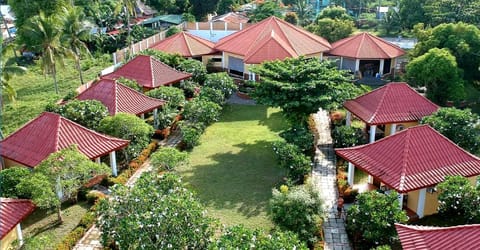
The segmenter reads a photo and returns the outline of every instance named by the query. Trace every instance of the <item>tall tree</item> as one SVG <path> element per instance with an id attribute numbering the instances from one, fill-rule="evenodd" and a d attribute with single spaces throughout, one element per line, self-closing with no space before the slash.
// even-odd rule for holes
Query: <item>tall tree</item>
<path id="1" fill-rule="evenodd" d="M 253 22 L 258 22 L 267 18 L 273 16 L 281 17 L 280 8 L 279 4 L 276 1 L 270 0 L 265 1 L 265 2 L 258 4 L 251 14 L 250 19 Z"/>
<path id="2" fill-rule="evenodd" d="M 204 20 L 207 14 L 209 13 L 213 13 L 216 9 L 218 1 L 219 0 L 211 0 L 207 1 L 203 0 L 190 0 L 190 2 L 192 6 L 190 10 L 197 20 Z"/>
<path id="3" fill-rule="evenodd" d="M 434 26 L 443 23 L 463 22 L 478 25 L 480 24 L 480 0 L 426 0 L 424 7 L 425 16 L 427 16 L 431 22 L 430 24 Z"/>
<path id="4" fill-rule="evenodd" d="M 57 66 L 64 66 L 64 56 L 72 53 L 62 44 L 60 39 L 62 30 L 61 23 L 58 16 L 55 15 L 47 16 L 41 11 L 40 14 L 31 18 L 25 26 L 25 35 L 28 36 L 31 43 L 26 45 L 34 51 L 41 53 L 41 65 L 44 75 L 51 74 L 54 81 L 54 85 L 56 94 L 60 94 L 59 93 L 56 75 L 57 71 Z"/>
<path id="5" fill-rule="evenodd" d="M 24 178 L 18 185 L 18 189 L 25 193 L 30 194 L 34 203 L 41 208 L 56 208 L 59 222 L 63 222 L 61 210 L 61 202 L 76 197 L 79 188 L 94 176 L 110 173 L 110 169 L 104 164 L 98 164 L 93 162 L 77 150 L 76 144 L 67 148 L 51 154 L 48 158 L 41 162 L 34 170 L 29 178 Z"/>
<path id="6" fill-rule="evenodd" d="M 6 59 L 7 53 L 7 49 L 13 47 L 13 43 L 8 44 L 10 45 L 2 46 L 1 50 L 0 67 L 1 77 L 0 81 L 2 93 L 0 96 L 0 108 L 3 108 L 3 93 L 6 93 L 7 97 L 12 101 L 14 101 L 16 97 L 16 92 L 14 88 L 9 84 L 9 80 L 15 75 L 20 75 L 25 73 L 27 69 L 24 67 L 16 65 L 14 62 L 7 62 Z M 2 41 L 0 38 L 0 44 Z"/>
<path id="7" fill-rule="evenodd" d="M 127 38 L 127 42 L 130 47 L 133 43 L 133 39 L 131 37 L 130 20 L 131 16 L 137 17 L 136 16 L 136 10 L 135 12 L 136 4 L 136 0 L 120 0 L 115 8 L 115 12 L 116 14 L 120 13 L 124 14 L 126 18 L 127 26 L 126 28 L 128 33 Z"/>
<path id="8" fill-rule="evenodd" d="M 399 14 L 400 16 L 402 28 L 408 29 L 412 29 L 415 24 L 420 23 L 429 23 L 428 19 L 426 18 L 424 14 L 424 10 L 423 6 L 425 2 L 425 0 L 400 0 Z"/>
<path id="9" fill-rule="evenodd" d="M 80 61 L 82 55 L 88 55 L 90 54 L 87 46 L 85 42 L 89 39 L 90 35 L 90 29 L 86 27 L 85 19 L 85 15 L 80 7 L 71 7 L 69 8 L 63 8 L 63 15 L 61 16 L 62 20 L 63 28 L 61 39 L 73 53 L 74 58 L 79 75 L 81 85 L 85 84 L 84 83 Z"/>
<path id="10" fill-rule="evenodd" d="M 329 41 L 332 42 L 348 37 L 354 30 L 355 25 L 351 16 L 349 16 L 345 8 L 339 7 L 329 7 L 322 10 L 313 23 L 307 26 L 307 30 L 325 38 Z"/>

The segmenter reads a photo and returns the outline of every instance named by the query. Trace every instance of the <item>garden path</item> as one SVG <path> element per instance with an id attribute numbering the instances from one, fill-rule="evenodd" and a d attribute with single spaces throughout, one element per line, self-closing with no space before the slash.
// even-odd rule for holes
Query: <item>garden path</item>
<path id="1" fill-rule="evenodd" d="M 94 224 L 77 243 L 73 248 L 75 250 L 100 250 L 104 249 L 101 243 L 101 233 L 98 227 Z M 130 177 L 126 184 L 129 187 L 133 186 L 140 176 L 144 173 L 150 171 L 152 167 L 148 159 L 135 173 L 134 175 Z M 180 143 L 181 137 L 180 133 L 172 133 L 167 140 L 162 140 L 164 141 L 159 142 L 159 146 L 167 146 L 174 147 Z"/>
<path id="2" fill-rule="evenodd" d="M 325 246 L 324 250 L 350 250 L 351 248 L 345 228 L 344 216 L 337 218 L 336 204 L 338 197 L 338 191 L 336 185 L 336 159 L 332 144 L 332 139 L 330 133 L 330 119 L 327 111 L 320 109 L 317 113 L 313 115 L 318 136 L 315 158 L 315 165 L 312 174 L 313 183 L 317 187 L 324 202 L 324 211 L 326 211 L 326 215 L 323 224 Z"/>

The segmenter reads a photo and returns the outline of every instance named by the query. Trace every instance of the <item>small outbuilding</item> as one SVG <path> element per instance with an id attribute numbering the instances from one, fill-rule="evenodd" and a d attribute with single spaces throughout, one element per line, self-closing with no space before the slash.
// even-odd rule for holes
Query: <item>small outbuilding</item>
<path id="1" fill-rule="evenodd" d="M 20 246 L 23 245 L 23 236 L 21 226 L 21 222 L 33 212 L 35 208 L 35 206 L 30 200 L 22 199 L 0 198 L 0 250 L 4 250 L 11 249 L 13 241 L 17 240 Z"/>

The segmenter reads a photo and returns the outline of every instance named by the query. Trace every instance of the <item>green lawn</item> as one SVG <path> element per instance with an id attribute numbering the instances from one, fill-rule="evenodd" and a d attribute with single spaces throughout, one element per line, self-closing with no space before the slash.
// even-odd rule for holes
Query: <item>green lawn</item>
<path id="1" fill-rule="evenodd" d="M 266 230 L 270 229 L 274 226 L 267 216 L 268 201 L 271 197 L 271 189 L 281 182 L 284 172 L 277 165 L 272 148 L 272 142 L 281 138 L 277 134 L 286 128 L 286 124 L 282 117 L 280 110 L 257 106 L 227 105 L 219 121 L 209 127 L 201 138 L 201 144 L 190 152 L 190 165 L 178 169 L 184 180 L 198 195 L 201 201 L 206 205 L 209 214 L 219 219 L 221 223 L 226 225 L 241 224 L 251 228 L 262 228 Z"/>
<path id="2" fill-rule="evenodd" d="M 41 209 L 37 209 L 28 217 L 22 222 L 22 228 L 24 236 L 26 240 L 26 246 L 22 249 L 38 249 L 39 246 L 42 249 L 54 249 L 56 244 L 62 241 L 65 236 L 76 227 L 83 215 L 89 210 L 90 206 L 87 202 L 79 202 L 73 205 L 67 204 L 63 204 L 62 209 L 64 222 L 59 225 L 57 218 L 57 213 Z"/>
<path id="3" fill-rule="evenodd" d="M 69 92 L 80 86 L 80 82 L 78 72 L 75 68 L 73 60 L 66 60 L 66 67 L 58 69 L 57 77 L 60 94 L 58 95 L 55 94 L 53 81 L 51 76 L 44 77 L 43 72 L 37 64 L 27 66 L 28 70 L 26 74 L 19 76 L 14 76 L 10 83 L 15 89 L 17 93 L 17 98 L 16 102 L 12 103 L 4 96 L 5 103 L 3 109 L 3 113 L 0 122 L 2 130 L 5 136 L 13 132 L 27 122 L 40 114 L 48 103 L 58 100 Z M 92 80 L 105 68 L 112 64 L 106 60 L 96 59 L 87 59 L 82 62 L 84 77 L 85 82 Z"/>

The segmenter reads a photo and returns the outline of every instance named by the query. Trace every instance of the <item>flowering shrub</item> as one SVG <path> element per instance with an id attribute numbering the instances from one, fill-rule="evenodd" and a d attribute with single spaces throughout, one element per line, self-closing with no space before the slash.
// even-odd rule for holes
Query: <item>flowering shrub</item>
<path id="1" fill-rule="evenodd" d="M 313 185 L 310 184 L 306 185 L 296 186 L 285 192 L 281 192 L 276 189 L 273 190 L 272 194 L 273 196 L 270 201 L 270 209 L 269 213 L 273 221 L 283 230 L 291 231 L 298 234 L 300 240 L 313 244 L 318 240 L 317 236 L 321 228 L 322 201 L 318 193 L 314 190 Z"/>
<path id="2" fill-rule="evenodd" d="M 154 89 L 147 92 L 146 95 L 153 98 L 164 100 L 166 101 L 168 106 L 175 109 L 184 105 L 185 101 L 185 97 L 183 92 L 181 89 L 174 87 L 166 86 Z"/>
<path id="3" fill-rule="evenodd" d="M 295 145 L 305 154 L 309 156 L 312 156 L 313 152 L 314 142 L 314 136 L 307 127 L 303 126 L 295 126 L 279 134 L 283 138 L 284 138 L 287 142 Z"/>
<path id="4" fill-rule="evenodd" d="M 181 122 L 180 125 L 180 129 L 185 146 L 188 150 L 199 144 L 199 140 L 201 135 L 202 134 L 204 129 L 202 124 L 198 124 L 186 122 Z"/>
<path id="5" fill-rule="evenodd" d="M 195 97 L 198 93 L 197 93 L 200 87 L 196 82 L 189 80 L 185 80 L 180 83 L 181 84 L 174 86 L 177 87 L 183 91 L 185 98 L 191 98 Z"/>
<path id="6" fill-rule="evenodd" d="M 205 87 L 209 87 L 222 91 L 223 94 L 225 98 L 226 98 L 230 97 L 237 88 L 237 87 L 234 83 L 233 79 L 226 73 L 224 72 L 220 72 L 222 73 L 216 73 L 208 74 L 205 81 L 204 85 Z"/>
<path id="7" fill-rule="evenodd" d="M 336 148 L 344 148 L 354 146 L 361 145 L 366 143 L 366 140 L 361 129 L 349 126 L 337 126 L 332 132 L 333 142 L 333 146 Z"/>
<path id="8" fill-rule="evenodd" d="M 131 88 L 139 92 L 142 92 L 143 89 L 142 88 L 137 82 L 136 80 L 126 78 L 122 77 L 121 76 L 118 80 L 117 78 L 117 82 L 121 84 Z"/>
<path id="9" fill-rule="evenodd" d="M 161 170 L 167 170 L 169 171 L 174 169 L 177 167 L 188 163 L 188 154 L 185 152 L 181 152 L 178 150 L 174 148 L 168 147 L 164 147 L 152 154 L 151 159 L 151 163 L 153 167 L 158 169 Z"/>
<path id="10" fill-rule="evenodd" d="M 191 192 L 184 187 L 179 176 L 169 173 L 160 176 L 148 173 L 142 175 L 133 187 L 129 188 L 119 185 L 114 186 L 112 190 L 111 199 L 105 199 L 100 202 L 98 212 L 100 219 L 99 224 L 102 234 L 102 243 L 106 246 L 114 242 L 125 249 L 206 249 L 215 230 L 211 226 L 213 220 L 206 215 L 204 207 Z"/>
<path id="11" fill-rule="evenodd" d="M 201 61 L 195 60 L 184 60 L 178 65 L 177 69 L 184 72 L 191 73 L 192 75 L 192 80 L 197 83 L 202 84 L 205 80 L 205 78 L 207 74 L 207 70 L 205 66 Z"/>
<path id="12" fill-rule="evenodd" d="M 202 123 L 207 126 L 216 121 L 217 121 L 220 115 L 222 108 L 221 106 L 213 102 L 202 99 L 196 99 L 190 102 L 185 105 L 183 115 L 186 120 L 192 123 Z"/>
<path id="13" fill-rule="evenodd" d="M 357 196 L 358 203 L 351 206 L 348 210 L 348 214 L 346 224 L 348 233 L 353 236 L 354 242 L 359 245 L 367 247 L 367 249 L 382 245 L 391 245 L 397 240 L 396 238 L 397 234 L 393 223 L 405 223 L 408 219 L 406 213 L 400 207 L 397 193 L 393 191 L 388 194 L 379 193 L 375 191 L 363 193 Z"/>
<path id="14" fill-rule="evenodd" d="M 216 104 L 223 105 L 225 101 L 225 98 L 223 94 L 220 90 L 209 87 L 203 87 L 201 90 L 198 98 L 202 100 L 204 100 L 216 103 Z"/>
<path id="15" fill-rule="evenodd" d="M 297 146 L 284 142 L 274 142 L 273 147 L 275 153 L 279 162 L 280 166 L 287 169 L 287 176 L 295 182 L 303 183 L 304 176 L 310 173 L 312 163 L 308 157 L 303 154 Z"/>
<path id="16" fill-rule="evenodd" d="M 474 188 L 467 178 L 460 176 L 447 176 L 443 182 L 438 185 L 439 197 L 438 195 L 439 205 L 439 213 L 447 217 L 454 217 L 462 220 L 466 223 L 476 223 L 480 222 L 480 192 Z"/>
<path id="17" fill-rule="evenodd" d="M 46 106 L 46 111 L 56 113 L 64 117 L 88 128 L 95 130 L 97 130 L 101 120 L 109 115 L 108 109 L 98 100 L 88 100 L 82 101 L 78 100 L 74 100 L 62 105 L 50 104 Z"/>

